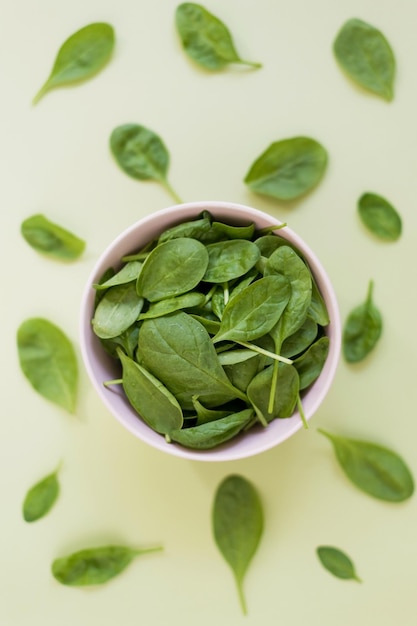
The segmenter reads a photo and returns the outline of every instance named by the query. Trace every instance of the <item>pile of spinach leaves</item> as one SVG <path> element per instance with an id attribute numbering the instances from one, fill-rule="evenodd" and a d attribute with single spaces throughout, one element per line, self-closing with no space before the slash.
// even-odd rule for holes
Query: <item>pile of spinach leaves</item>
<path id="1" fill-rule="evenodd" d="M 327 357 L 330 343 L 326 331 L 329 320 L 325 305 L 309 266 L 299 251 L 283 237 L 270 231 L 257 232 L 253 223 L 238 226 L 216 221 L 208 211 L 203 211 L 196 219 L 180 223 L 164 232 L 144 250 L 124 257 L 117 272 L 106 272 L 106 279 L 95 285 L 97 295 L 92 327 L 107 352 L 121 362 L 121 377 L 104 384 L 122 384 L 130 404 L 147 424 L 167 439 L 189 448 L 204 449 L 212 448 L 259 424 L 265 427 L 274 419 L 291 417 L 297 407 L 305 424 L 300 395 L 318 378 Z"/>

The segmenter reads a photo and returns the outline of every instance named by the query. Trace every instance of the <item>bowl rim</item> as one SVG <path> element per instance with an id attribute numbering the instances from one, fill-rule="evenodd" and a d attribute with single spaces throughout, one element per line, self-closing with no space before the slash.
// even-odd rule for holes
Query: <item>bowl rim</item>
<path id="1" fill-rule="evenodd" d="M 206 209 L 217 219 L 230 220 L 235 223 L 252 221 L 270 226 L 276 224 L 279 228 L 278 234 L 293 243 L 304 255 L 312 272 L 329 311 L 330 323 L 326 330 L 331 339 L 328 357 L 321 374 L 304 396 L 303 405 L 307 421 L 311 419 L 328 393 L 338 366 L 341 348 L 341 324 L 339 308 L 334 289 L 326 271 L 315 253 L 301 237 L 281 221 L 268 213 L 240 203 L 209 200 L 183 203 L 170 206 L 144 216 L 119 233 L 101 253 L 89 274 L 82 294 L 79 321 L 80 348 L 83 363 L 91 383 L 105 406 L 120 423 L 139 439 L 163 452 L 186 459 L 204 461 L 232 461 L 254 456 L 275 447 L 285 441 L 302 428 L 303 424 L 298 410 L 289 418 L 273 420 L 267 427 L 241 436 L 210 450 L 195 450 L 186 448 L 174 443 L 167 443 L 164 437 L 154 431 L 141 420 L 127 402 L 123 391 L 119 392 L 104 387 L 103 380 L 99 381 L 94 360 L 95 350 L 102 350 L 99 367 L 104 370 L 103 362 L 110 363 L 111 359 L 99 345 L 99 340 L 92 331 L 91 324 L 95 291 L 92 286 L 109 266 L 119 264 L 122 256 L 133 250 L 133 245 L 127 245 L 137 234 L 139 230 L 146 231 L 150 229 L 155 236 L 173 225 L 195 218 Z M 149 236 L 138 242 L 137 249 L 149 241 Z M 311 401 L 304 407 L 305 399 L 312 397 Z M 278 428 L 280 422 L 285 422 L 285 428 Z M 222 217 L 222 213 L 226 213 L 228 217 Z M 125 250 L 120 253 L 121 245 Z"/>

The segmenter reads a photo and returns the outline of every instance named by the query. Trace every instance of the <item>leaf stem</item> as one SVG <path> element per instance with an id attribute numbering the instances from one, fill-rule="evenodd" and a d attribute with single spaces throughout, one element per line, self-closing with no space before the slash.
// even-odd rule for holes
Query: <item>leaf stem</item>
<path id="1" fill-rule="evenodd" d="M 122 384 L 123 382 L 123 380 L 119 378 L 120 379 L 115 379 L 107 381 L 104 381 L 103 384 L 104 386 L 109 387 L 107 386 Z"/>
<path id="2" fill-rule="evenodd" d="M 298 393 L 297 400 L 297 406 L 303 425 L 306 430 L 309 428 L 308 423 L 305 416 L 301 400 L 300 396 Z"/>
<path id="3" fill-rule="evenodd" d="M 39 90 L 34 97 L 32 101 L 32 105 L 36 105 L 44 95 L 45 95 L 49 88 L 48 82 L 49 81 L 45 82 Z"/>
<path id="4" fill-rule="evenodd" d="M 173 198 L 177 204 L 182 204 L 184 200 L 182 200 L 171 186 L 167 179 L 162 179 L 161 182 L 164 187 Z"/>
<path id="5" fill-rule="evenodd" d="M 255 69 L 259 69 L 263 67 L 262 63 L 249 61 L 243 59 L 239 59 L 238 63 L 240 64 L 249 66 Z"/>
<path id="6" fill-rule="evenodd" d="M 293 362 L 293 360 L 274 353 L 260 347 L 254 344 L 242 341 L 234 341 L 238 344 L 251 350 L 263 355 L 274 359 L 274 360 L 282 362 L 291 365 Z"/>
<path id="7" fill-rule="evenodd" d="M 236 582 L 237 586 L 239 601 L 242 611 L 244 615 L 247 615 L 247 609 L 246 600 L 244 594 L 242 581 L 241 581 L 236 578 Z"/>

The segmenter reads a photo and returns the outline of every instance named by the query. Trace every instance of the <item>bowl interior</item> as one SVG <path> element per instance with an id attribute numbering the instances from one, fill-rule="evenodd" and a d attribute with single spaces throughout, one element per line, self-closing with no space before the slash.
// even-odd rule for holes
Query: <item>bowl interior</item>
<path id="1" fill-rule="evenodd" d="M 195 218 L 204 210 L 208 210 L 217 220 L 236 225 L 254 222 L 258 229 L 280 224 L 280 222 L 267 214 L 252 208 L 234 203 L 212 202 L 197 202 L 170 207 L 148 216 L 134 224 L 116 238 L 100 256 L 89 278 L 82 298 L 80 320 L 80 334 L 81 352 L 86 369 L 95 389 L 108 409 L 130 432 L 150 445 L 165 452 L 188 459 L 211 461 L 223 461 L 234 460 L 254 455 L 271 448 L 284 441 L 303 426 L 298 411 L 290 418 L 273 420 L 266 428 L 258 427 L 212 450 L 198 451 L 184 448 L 177 444 L 165 442 L 164 437 L 153 431 L 139 418 L 126 399 L 121 385 L 105 388 L 103 382 L 120 377 L 119 363 L 105 353 L 99 340 L 92 331 L 91 320 L 93 316 L 95 293 L 92 284 L 97 281 L 109 267 L 118 268 L 122 256 L 136 251 L 171 226 Z M 285 227 L 279 230 L 279 234 L 297 247 L 307 260 L 327 307 L 331 321 L 326 330 L 330 340 L 329 354 L 324 367 L 319 377 L 303 396 L 303 409 L 307 420 L 311 418 L 323 400 L 333 380 L 340 353 L 341 327 L 339 311 L 333 288 L 325 271 L 315 254 L 291 229 Z"/>

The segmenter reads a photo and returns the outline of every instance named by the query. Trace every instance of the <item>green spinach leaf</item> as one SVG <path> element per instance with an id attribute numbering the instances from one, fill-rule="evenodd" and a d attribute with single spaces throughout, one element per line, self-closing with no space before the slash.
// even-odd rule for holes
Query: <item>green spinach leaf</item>
<path id="1" fill-rule="evenodd" d="M 339 549 L 331 546 L 319 546 L 317 549 L 317 556 L 324 567 L 335 576 L 342 579 L 350 579 L 358 582 L 362 582 L 356 573 L 354 565 L 350 558 L 343 552 Z"/>
<path id="2" fill-rule="evenodd" d="M 362 361 L 374 348 L 380 338 L 382 331 L 382 319 L 380 311 L 375 305 L 373 301 L 373 281 L 370 280 L 366 301 L 352 310 L 349 314 L 344 325 L 342 341 L 343 351 L 344 356 L 347 361 L 352 363 Z"/>
<path id="3" fill-rule="evenodd" d="M 249 566 L 258 548 L 263 531 L 264 522 L 262 504 L 256 489 L 251 482 L 239 475 L 230 475 L 223 480 L 217 489 L 215 495 L 212 514 L 213 533 L 215 541 L 220 552 L 231 568 L 236 582 L 241 606 L 243 613 L 248 613 L 243 588 L 244 579 Z"/>
<path id="4" fill-rule="evenodd" d="M 71 586 L 80 586 L 99 585 L 105 583 L 119 574 L 138 556 L 148 553 L 163 550 L 162 546 L 150 548 L 136 549 L 123 546 L 115 546 L 111 545 L 101 547 L 84 549 L 64 557 L 56 559 L 52 564 L 52 573 L 56 580 L 64 585 Z"/>
<path id="5" fill-rule="evenodd" d="M 265 335 L 275 326 L 288 303 L 291 291 L 288 280 L 282 275 L 263 277 L 250 285 L 229 301 L 224 310 L 220 328 L 212 341 L 217 342 L 225 340 L 240 341 L 251 341 Z"/>
<path id="6" fill-rule="evenodd" d="M 327 437 L 332 443 L 337 459 L 346 476 L 360 489 L 375 498 L 391 502 L 401 502 L 411 497 L 414 491 L 414 482 L 411 472 L 401 457 L 390 449 L 370 442 L 337 436 L 319 428 L 320 433 Z"/>
<path id="7" fill-rule="evenodd" d="M 197 240 L 185 237 L 172 239 L 160 244 L 147 256 L 137 282 L 137 293 L 150 301 L 154 302 L 183 294 L 195 288 L 203 278 L 207 269 L 209 257 L 206 247 Z"/>
<path id="8" fill-rule="evenodd" d="M 21 232 L 24 238 L 30 246 L 39 252 L 58 260 L 71 261 L 79 258 L 85 249 L 85 242 L 72 233 L 57 224 L 52 222 L 41 214 L 36 214 L 23 221 L 21 225 Z"/>
<path id="9" fill-rule="evenodd" d="M 76 355 L 72 344 L 63 331 L 51 322 L 43 318 L 30 318 L 23 322 L 17 330 L 17 342 L 20 365 L 24 374 L 35 390 L 43 396 L 71 413 L 75 413 L 78 382 L 78 365 Z"/>
<path id="10" fill-rule="evenodd" d="M 365 193 L 360 198 L 358 202 L 358 210 L 361 219 L 366 228 L 380 239 L 387 241 L 396 241 L 401 236 L 402 228 L 402 221 L 400 216 L 396 210 L 386 199 L 379 195 L 372 193 Z"/>
<path id="11" fill-rule="evenodd" d="M 270 391 L 272 387 L 274 367 L 273 365 L 267 367 L 257 374 L 252 380 L 247 388 L 247 395 L 256 412 L 258 419 L 264 426 L 275 418 L 287 418 L 293 415 L 297 402 L 299 391 L 299 379 L 297 371 L 293 366 L 285 363 L 279 363 L 278 368 L 278 373 L 274 390 L 273 401 L 271 406 L 270 399 Z"/>
<path id="12" fill-rule="evenodd" d="M 214 347 L 206 330 L 201 324 L 189 315 L 181 311 L 160 318 L 150 319 L 144 321 L 139 334 L 139 350 L 145 367 L 159 379 L 175 396 L 184 409 L 193 409 L 192 397 L 196 395 L 204 405 L 210 408 L 219 405 L 235 398 L 240 398 L 246 401 L 246 396 L 239 390 L 232 386 L 219 362 Z"/>
<path id="13" fill-rule="evenodd" d="M 393 87 L 396 65 L 394 54 L 385 36 L 377 29 L 371 25 L 359 19 L 354 18 L 347 21 L 340 30 L 334 42 L 333 48 L 336 59 L 347 74 L 353 81 L 365 89 L 389 101 L 393 99 Z"/>
<path id="14" fill-rule="evenodd" d="M 159 182 L 177 202 L 181 204 L 181 200 L 168 182 L 167 175 L 169 164 L 169 153 L 162 139 L 153 131 L 141 125 L 133 124 L 125 124 L 114 129 L 110 138 L 110 149 L 117 163 L 124 172 L 131 177 L 138 180 L 151 180 Z"/>
<path id="15" fill-rule="evenodd" d="M 207 246 L 207 251 L 209 256 L 207 269 L 203 277 L 204 282 L 219 283 L 224 283 L 244 275 L 254 266 L 260 257 L 260 253 L 258 247 L 252 242 L 246 240 L 236 239 L 214 243 Z"/>
<path id="16" fill-rule="evenodd" d="M 93 328 L 96 335 L 102 339 L 108 339 L 116 337 L 129 328 L 138 318 L 144 303 L 144 299 L 137 295 L 135 282 L 130 282 L 109 288 L 101 299 L 96 308 L 92 322 Z"/>
<path id="17" fill-rule="evenodd" d="M 224 23 L 201 5 L 187 2 L 181 4 L 177 7 L 175 17 L 176 27 L 184 49 L 188 56 L 205 69 L 215 71 L 223 69 L 227 65 L 233 63 L 248 65 L 255 68 L 260 68 L 261 64 L 241 59 L 237 52 L 230 32 Z"/>
<path id="18" fill-rule="evenodd" d="M 69 37 L 63 44 L 59 50 L 49 77 L 33 99 L 33 104 L 37 103 L 48 91 L 56 87 L 77 83 L 92 77 L 106 65 L 110 58 L 114 47 L 115 39 L 113 27 L 106 23 L 92 23 L 82 28 Z"/>
<path id="19" fill-rule="evenodd" d="M 253 409 L 249 408 L 209 422 L 202 423 L 192 427 L 171 431 L 170 435 L 170 439 L 185 447 L 202 450 L 214 448 L 236 436 L 251 420 L 254 414 Z"/>
<path id="20" fill-rule="evenodd" d="M 293 200 L 312 190 L 319 182 L 323 176 L 327 165 L 327 153 L 323 146 L 313 139 L 301 136 L 274 142 L 254 162 L 245 177 L 244 181 L 252 191 L 281 200 Z"/>
<path id="21" fill-rule="evenodd" d="M 109 277 L 106 277 L 106 279 L 92 285 L 98 291 L 107 289 L 110 287 L 126 284 L 133 281 L 137 280 L 139 273 L 143 264 L 138 261 L 130 261 L 125 264 L 117 273 L 112 272 Z"/>
<path id="22" fill-rule="evenodd" d="M 328 336 L 323 336 L 315 342 L 310 345 L 306 352 L 294 361 L 293 365 L 296 369 L 298 373 L 300 381 L 300 391 L 311 385 L 319 376 L 324 366 L 328 354 L 330 342 Z"/>
<path id="23" fill-rule="evenodd" d="M 51 509 L 55 503 L 58 497 L 60 488 L 58 478 L 59 467 L 54 472 L 48 475 L 31 487 L 26 494 L 23 504 L 23 517 L 26 522 L 33 522 L 45 516 Z"/>

